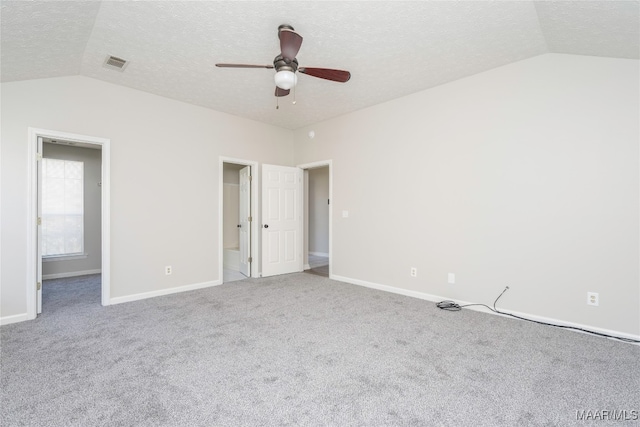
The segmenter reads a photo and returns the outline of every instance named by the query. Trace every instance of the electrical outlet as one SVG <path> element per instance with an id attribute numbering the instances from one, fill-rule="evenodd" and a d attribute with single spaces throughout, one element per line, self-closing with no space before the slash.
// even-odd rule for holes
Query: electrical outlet
<path id="1" fill-rule="evenodd" d="M 413 267 L 410 270 L 410 276 L 413 277 L 417 277 L 417 268 Z"/>
<path id="2" fill-rule="evenodd" d="M 587 303 L 588 305 L 599 306 L 599 294 L 594 292 L 588 292 L 587 295 Z"/>
<path id="3" fill-rule="evenodd" d="M 172 273 L 172 267 L 170 266 L 166 266 L 165 269 L 165 275 L 171 275 Z"/>
<path id="4" fill-rule="evenodd" d="M 453 273 L 448 273 L 448 283 L 451 284 L 455 284 L 455 274 Z"/>

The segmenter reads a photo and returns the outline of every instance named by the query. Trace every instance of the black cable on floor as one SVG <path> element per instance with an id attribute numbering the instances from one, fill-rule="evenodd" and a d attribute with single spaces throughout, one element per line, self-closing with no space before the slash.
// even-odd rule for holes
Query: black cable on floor
<path id="1" fill-rule="evenodd" d="M 497 302 L 501 297 L 509 288 L 507 285 L 505 288 L 496 299 L 493 304 L 493 308 L 485 304 L 476 303 L 472 304 L 460 305 L 450 300 L 446 300 L 436 303 L 436 306 L 441 309 L 449 311 L 458 311 L 465 307 L 476 306 L 482 306 L 496 313 L 531 322 L 543 325 L 567 329 L 575 330 L 595 335 L 618 340 L 625 342 L 640 343 L 640 340 L 615 336 L 589 330 L 577 327 L 564 325 L 559 325 L 530 319 L 509 313 L 500 311 L 496 307 Z"/>

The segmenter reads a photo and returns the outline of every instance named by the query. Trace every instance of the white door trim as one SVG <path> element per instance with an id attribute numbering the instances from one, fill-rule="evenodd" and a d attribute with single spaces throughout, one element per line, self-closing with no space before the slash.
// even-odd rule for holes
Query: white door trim
<path id="1" fill-rule="evenodd" d="M 41 285 L 43 280 L 42 237 L 42 227 L 40 223 L 36 227 L 36 283 L 40 284 L 39 289 L 36 290 L 36 315 L 40 314 L 42 310 L 42 289 Z M 43 180 L 42 173 L 43 169 L 42 165 L 43 161 L 37 161 L 36 164 L 37 189 L 36 210 L 36 218 L 42 218 L 42 196 Z M 44 144 L 43 142 L 43 138 L 38 136 L 37 139 L 37 153 L 43 153 Z M 38 156 L 38 160 L 40 160 L 41 156 Z"/>
<path id="2" fill-rule="evenodd" d="M 242 159 L 220 156 L 219 159 L 219 189 L 218 212 L 218 246 L 219 284 L 224 282 L 223 272 L 224 268 L 223 263 L 224 246 L 223 237 L 223 205 L 224 201 L 223 192 L 223 184 L 224 179 L 223 174 L 224 163 L 229 163 L 247 166 L 251 166 L 251 174 L 252 178 L 251 185 L 251 208 L 250 210 L 252 218 L 251 231 L 251 253 L 252 261 L 250 269 L 251 277 L 260 277 L 259 272 L 259 231 L 258 227 L 260 223 L 258 204 L 259 181 L 258 162 Z"/>
<path id="3" fill-rule="evenodd" d="M 102 204 L 101 208 L 102 218 L 102 256 L 101 261 L 102 279 L 101 302 L 103 306 L 110 305 L 110 139 L 28 127 L 28 161 L 27 170 L 28 176 L 27 231 L 27 270 L 26 279 L 27 315 L 28 319 L 35 319 L 37 315 L 37 294 L 36 287 L 37 265 L 37 204 L 38 188 L 37 165 L 37 151 L 38 137 L 57 139 L 100 146 L 102 153 Z"/>
<path id="4" fill-rule="evenodd" d="M 333 269 L 333 259 L 332 261 L 333 253 L 333 229 L 332 225 L 333 219 L 333 208 L 334 202 L 333 195 L 333 180 L 332 159 L 320 161 L 298 165 L 297 167 L 301 169 L 306 170 L 324 167 L 329 167 L 329 240 L 329 278 L 334 280 Z M 308 210 L 308 205 L 303 209 Z"/>

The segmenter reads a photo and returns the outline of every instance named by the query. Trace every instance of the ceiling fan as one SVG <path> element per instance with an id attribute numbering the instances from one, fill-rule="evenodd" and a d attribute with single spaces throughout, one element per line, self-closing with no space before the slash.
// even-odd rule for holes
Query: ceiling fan
<path id="1" fill-rule="evenodd" d="M 280 40 L 280 47 L 281 53 L 275 57 L 272 65 L 233 64 L 223 63 L 216 64 L 217 67 L 230 68 L 257 68 L 276 69 L 275 82 L 276 86 L 275 93 L 275 97 L 283 97 L 289 94 L 291 88 L 295 87 L 297 80 L 296 72 L 298 72 L 319 78 L 343 83 L 348 81 L 351 76 L 350 72 L 341 70 L 322 68 L 299 67 L 296 57 L 301 46 L 303 38 L 299 34 L 295 32 L 293 27 L 289 25 L 283 24 L 278 27 L 278 36 Z"/>

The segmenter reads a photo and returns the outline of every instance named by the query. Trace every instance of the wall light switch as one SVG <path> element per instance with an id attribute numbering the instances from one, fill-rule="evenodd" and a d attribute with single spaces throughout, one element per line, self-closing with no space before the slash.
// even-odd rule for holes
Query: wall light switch
<path id="1" fill-rule="evenodd" d="M 455 274 L 453 273 L 448 273 L 448 283 L 451 284 L 455 284 Z"/>
<path id="2" fill-rule="evenodd" d="M 348 218 L 349 216 L 349 211 L 347 210 L 343 210 L 342 213 L 342 217 L 344 218 Z"/>

